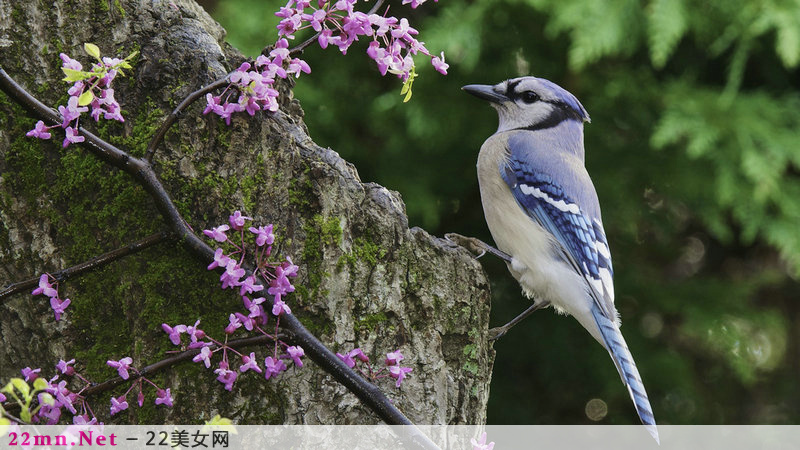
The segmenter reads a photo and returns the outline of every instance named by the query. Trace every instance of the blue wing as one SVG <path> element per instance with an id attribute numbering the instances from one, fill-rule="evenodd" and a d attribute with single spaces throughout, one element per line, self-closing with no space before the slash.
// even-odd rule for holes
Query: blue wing
<path id="1" fill-rule="evenodd" d="M 564 259 L 579 273 L 583 275 L 592 288 L 594 299 L 603 312 L 612 320 L 617 321 L 614 307 L 613 272 L 611 257 L 605 234 L 599 219 L 590 217 L 553 179 L 550 175 L 535 169 L 512 152 L 511 157 L 502 163 L 501 175 L 511 190 L 516 200 L 529 216 L 554 236 L 561 245 Z"/>

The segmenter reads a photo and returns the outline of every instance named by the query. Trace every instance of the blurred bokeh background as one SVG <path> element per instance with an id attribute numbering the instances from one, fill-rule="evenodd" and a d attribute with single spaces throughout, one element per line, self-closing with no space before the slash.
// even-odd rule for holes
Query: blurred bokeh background
<path id="1" fill-rule="evenodd" d="M 417 58 L 418 72 L 411 101 L 403 105 L 398 78 L 381 76 L 365 53 L 367 42 L 358 43 L 343 57 L 336 48 L 309 47 L 304 56 L 313 72 L 299 79 L 295 92 L 306 112 L 306 122 L 316 143 L 331 147 L 356 166 L 363 181 L 375 181 L 402 194 L 411 223 L 438 235 L 454 231 L 492 242 L 482 215 L 475 170 L 478 147 L 496 129 L 496 113 L 486 104 L 460 91 L 462 84 L 491 84 L 528 73 L 550 79 L 576 94 L 593 118 L 586 128 L 587 167 L 597 187 L 614 261 L 617 302 L 623 321 L 623 331 L 639 367 L 660 424 L 779 424 L 800 422 L 800 181 L 800 3 L 796 0 L 605 0 L 456 0 L 430 1 L 416 10 L 392 0 L 390 14 L 408 17 L 432 53 L 445 50 L 450 75 L 436 74 L 424 56 Z M 573 320 L 548 311 L 536 313 L 495 344 L 496 354 L 488 422 L 495 424 L 637 423 L 635 413 L 608 354 Z M 228 30 L 228 42 L 252 57 L 277 39 L 275 11 L 286 3 L 281 0 L 207 0 L 202 5 Z M 503 264 L 487 255 L 481 261 L 492 279 L 494 323 L 504 323 L 528 306 Z"/>

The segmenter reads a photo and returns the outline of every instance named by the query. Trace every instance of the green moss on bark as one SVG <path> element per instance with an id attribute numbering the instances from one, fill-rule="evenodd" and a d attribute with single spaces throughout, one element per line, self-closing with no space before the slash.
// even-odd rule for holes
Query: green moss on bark
<path id="1" fill-rule="evenodd" d="M 321 280 L 331 275 L 322 269 L 324 252 L 327 247 L 341 245 L 342 231 L 341 226 L 338 218 L 334 217 L 325 218 L 320 215 L 315 215 L 303 225 L 305 240 L 302 255 L 302 264 L 306 270 L 307 278 L 305 283 L 298 287 L 297 291 L 301 299 L 308 303 L 313 302 L 319 295 L 326 295 L 325 291 L 320 291 Z"/>

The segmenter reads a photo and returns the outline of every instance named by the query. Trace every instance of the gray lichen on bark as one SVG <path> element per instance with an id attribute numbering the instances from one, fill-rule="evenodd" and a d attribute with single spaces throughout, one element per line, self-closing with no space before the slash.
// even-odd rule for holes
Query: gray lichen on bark
<path id="1" fill-rule="evenodd" d="M 200 115 L 203 107 L 195 104 L 167 136 L 155 159 L 158 172 L 188 223 L 197 231 L 225 222 L 233 209 L 241 209 L 261 224 L 274 223 L 280 240 L 275 249 L 301 266 L 298 291 L 288 299 L 296 316 L 335 352 L 359 346 L 380 366 L 386 352 L 401 348 L 414 372 L 399 390 L 387 381 L 383 386 L 396 405 L 415 423 L 485 423 L 493 353 L 486 339 L 489 309 L 489 285 L 479 264 L 465 251 L 418 228 L 409 228 L 401 196 L 374 183 L 362 183 L 355 168 L 331 150 L 314 145 L 303 124 L 300 104 L 291 98 L 291 84 L 280 84 L 282 115 L 239 116 L 227 127 L 217 119 Z M 223 41 L 225 31 L 192 1 L 76 1 L 52 3 L 0 1 L 0 65 L 40 100 L 53 106 L 66 99 L 58 55 L 61 51 L 88 62 L 81 49 L 84 42 L 96 42 L 105 55 L 124 56 L 134 50 L 141 52 L 131 75 L 114 82 L 127 122 L 97 125 L 99 135 L 139 157 L 160 120 L 188 93 L 224 75 L 242 62 L 242 56 Z M 58 359 L 78 357 L 78 369 L 98 381 L 115 375 L 104 361 L 128 355 L 141 367 L 162 358 L 171 347 L 159 324 L 192 323 L 199 318 L 206 332 L 220 337 L 229 313 L 242 308 L 235 293 L 219 291 L 217 276 L 176 243 L 159 245 L 94 273 L 63 283 L 60 290 L 74 301 L 64 319 L 56 324 L 45 299 L 19 294 L 0 304 L 0 381 L 16 375 L 22 366 L 40 367 L 49 375 Z M 0 285 L 63 268 L 166 228 L 145 192 L 127 175 L 104 165 L 77 145 L 61 150 L 59 131 L 49 143 L 24 137 L 36 120 L 0 93 Z M 155 393 L 148 391 L 148 405 L 111 421 L 196 423 L 218 413 L 244 423 L 375 423 L 379 419 L 329 375 L 309 361 L 302 370 L 290 370 L 274 382 L 252 375 L 241 377 L 231 394 L 223 390 L 210 371 L 185 364 L 155 378 L 175 393 L 174 409 L 151 406 Z M 108 396 L 94 399 L 95 409 L 106 420 Z M 322 82 L 309 76 L 301 82 Z"/>

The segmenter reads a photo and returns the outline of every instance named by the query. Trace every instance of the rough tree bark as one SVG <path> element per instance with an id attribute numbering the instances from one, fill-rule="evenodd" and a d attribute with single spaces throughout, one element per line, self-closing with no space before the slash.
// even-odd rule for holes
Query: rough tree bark
<path id="1" fill-rule="evenodd" d="M 303 124 L 301 106 L 291 97 L 291 85 L 281 85 L 284 119 L 262 114 L 235 117 L 230 128 L 218 119 L 200 115 L 204 106 L 195 104 L 166 137 L 153 163 L 187 222 L 197 231 L 224 223 L 232 210 L 241 209 L 261 224 L 274 223 L 280 241 L 276 249 L 300 265 L 299 290 L 289 298 L 294 314 L 334 352 L 360 347 L 376 362 L 388 351 L 401 348 L 414 372 L 398 391 L 388 381 L 383 389 L 403 412 L 415 423 L 484 423 L 493 355 L 486 340 L 490 288 L 481 267 L 467 252 L 408 224 L 400 195 L 373 183 L 361 183 L 355 168 L 331 150 L 314 145 Z M 96 125 L 83 118 L 83 124 L 134 155 L 142 156 L 148 141 L 167 113 L 188 93 L 223 76 L 242 62 L 242 55 L 223 42 L 224 30 L 192 1 L 79 0 L 50 2 L 0 1 L 0 66 L 46 105 L 64 104 L 66 97 L 58 55 L 61 51 L 88 62 L 81 49 L 84 42 L 95 42 L 107 56 L 125 56 L 133 50 L 141 52 L 131 76 L 114 81 L 126 122 Z M 79 371 L 99 382 L 115 375 L 104 361 L 130 355 L 138 367 L 157 361 L 174 348 L 160 329 L 161 322 L 191 324 L 199 318 L 205 331 L 220 338 L 229 313 L 242 309 L 237 295 L 219 290 L 217 274 L 205 271 L 206 265 L 174 242 L 155 246 L 89 274 L 62 283 L 61 292 L 73 300 L 64 320 L 56 323 L 45 298 L 20 293 L 0 303 L 0 380 L 7 380 L 25 366 L 40 367 L 50 376 L 59 358 L 77 358 Z M 0 92 L 0 286 L 73 265 L 166 228 L 146 192 L 129 176 L 100 162 L 79 146 L 61 149 L 58 129 L 50 142 L 24 137 L 37 120 Z M 107 395 L 94 399 L 95 410 L 106 422 L 159 423 L 197 423 L 218 413 L 242 423 L 375 423 L 380 420 L 328 374 L 310 362 L 301 370 L 292 370 L 269 382 L 254 374 L 242 377 L 229 394 L 209 371 L 190 362 L 155 377 L 175 393 L 175 408 L 152 407 L 152 390 L 143 409 L 133 408 L 109 421 Z M 325 82 L 309 76 L 301 82 Z"/>

